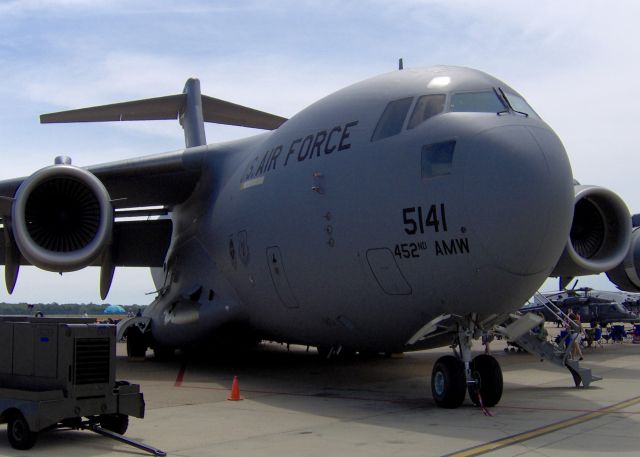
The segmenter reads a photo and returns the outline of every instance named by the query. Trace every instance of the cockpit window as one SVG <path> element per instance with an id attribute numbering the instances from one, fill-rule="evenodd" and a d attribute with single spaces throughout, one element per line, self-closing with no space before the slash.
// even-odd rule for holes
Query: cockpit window
<path id="1" fill-rule="evenodd" d="M 408 124 L 407 130 L 415 127 L 430 118 L 440 113 L 444 110 L 446 96 L 443 94 L 433 94 L 431 95 L 426 95 L 422 96 L 418 99 Z"/>
<path id="2" fill-rule="evenodd" d="M 488 91 L 483 91 L 456 93 L 452 95 L 449 108 L 450 112 L 481 112 L 496 113 L 505 111 L 506 108 L 493 90 Z"/>
<path id="3" fill-rule="evenodd" d="M 514 111 L 527 114 L 527 115 L 536 118 L 540 118 L 537 114 L 523 98 L 513 93 L 508 92 L 504 92 L 504 94 Z"/>
<path id="4" fill-rule="evenodd" d="M 371 141 L 375 141 L 395 135 L 400 133 L 413 99 L 410 97 L 406 98 L 393 101 L 388 104 L 379 120 L 375 130 L 371 139 Z"/>
<path id="5" fill-rule="evenodd" d="M 423 178 L 430 178 L 452 174 L 452 163 L 456 142 L 452 140 L 444 142 L 431 144 L 422 146 L 421 157 L 421 170 Z"/>

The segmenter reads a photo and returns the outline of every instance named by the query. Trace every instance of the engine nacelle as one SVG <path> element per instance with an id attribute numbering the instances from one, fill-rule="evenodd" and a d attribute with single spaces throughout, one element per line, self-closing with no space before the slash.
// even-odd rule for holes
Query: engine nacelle
<path id="1" fill-rule="evenodd" d="M 619 289 L 631 292 L 640 292 L 640 227 L 635 227 L 632 232 L 631 241 L 627 254 L 623 261 L 613 269 L 606 272 L 609 280 L 615 284 Z"/>
<path id="2" fill-rule="evenodd" d="M 594 186 L 576 185 L 574 215 L 569 238 L 561 257 L 550 276 L 564 276 L 569 277 L 601 273 L 612 269 L 622 262 L 626 255 L 629 248 L 631 233 L 631 218 L 627 207 L 623 200 L 615 193 L 605 188 Z"/>
<path id="3" fill-rule="evenodd" d="M 111 242 L 114 214 L 109 194 L 99 179 L 88 171 L 71 165 L 69 159 L 57 160 L 55 165 L 43 168 L 24 180 L 16 192 L 11 214 L 11 227 L 16 244 L 21 253 L 31 264 L 48 271 L 61 272 L 75 271 L 91 264 Z"/>

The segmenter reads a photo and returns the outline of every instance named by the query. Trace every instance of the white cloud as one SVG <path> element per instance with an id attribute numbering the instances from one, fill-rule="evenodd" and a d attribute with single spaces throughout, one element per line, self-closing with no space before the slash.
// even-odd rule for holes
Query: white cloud
<path id="1" fill-rule="evenodd" d="M 54 11 L 58 13 L 62 11 L 66 12 L 71 11 L 75 12 L 82 11 L 86 11 L 97 12 L 119 8 L 128 2 L 120 0 L 4 0 L 0 5 L 0 14 L 11 15 L 16 15 L 29 14 Z"/>
<path id="2" fill-rule="evenodd" d="M 640 4 L 629 1 L 516 1 L 411 0 L 355 2 L 257 2 L 153 1 L 25 0 L 0 2 L 0 97 L 4 108 L 0 116 L 0 151 L 6 157 L 0 170 L 1 179 L 24 174 L 50 163 L 55 155 L 68 154 L 79 164 L 97 163 L 182 147 L 182 132 L 177 123 L 166 122 L 83 125 L 37 126 L 37 113 L 178 93 L 189 76 L 199 77 L 205 94 L 289 117 L 322 96 L 361 79 L 394 69 L 400 56 L 407 67 L 444 63 L 475 66 L 499 77 L 521 92 L 561 137 L 568 150 L 576 177 L 585 183 L 602 184 L 620 193 L 634 211 L 640 211 L 640 192 L 637 188 L 637 146 L 634 136 L 640 95 L 634 89 L 639 72 L 640 38 L 635 18 L 640 17 Z M 247 135 L 247 130 L 208 125 L 209 142 Z M 43 294 L 68 287 L 24 272 L 25 283 L 43 283 Z M 27 292 L 20 283 L 15 300 Z M 97 297 L 97 292 L 86 291 L 88 297 Z M 126 282 L 128 273 L 115 281 Z"/>

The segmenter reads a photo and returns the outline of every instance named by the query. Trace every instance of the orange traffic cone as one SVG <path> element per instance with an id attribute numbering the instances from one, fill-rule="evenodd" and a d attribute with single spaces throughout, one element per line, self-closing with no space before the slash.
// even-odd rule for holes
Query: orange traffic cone
<path id="1" fill-rule="evenodd" d="M 234 376 L 231 392 L 229 398 L 228 396 L 228 400 L 233 401 L 238 401 L 243 399 L 240 397 L 240 393 L 238 380 L 237 376 Z"/>

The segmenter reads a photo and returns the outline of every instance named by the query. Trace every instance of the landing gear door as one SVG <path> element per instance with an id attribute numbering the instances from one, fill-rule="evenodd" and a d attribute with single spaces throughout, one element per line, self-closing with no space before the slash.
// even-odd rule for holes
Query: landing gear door
<path id="1" fill-rule="evenodd" d="M 282 303 L 288 308 L 298 308 L 299 305 L 292 291 L 285 271 L 281 253 L 279 247 L 275 246 L 267 248 L 267 260 L 269 267 L 272 280 L 276 291 Z"/>

